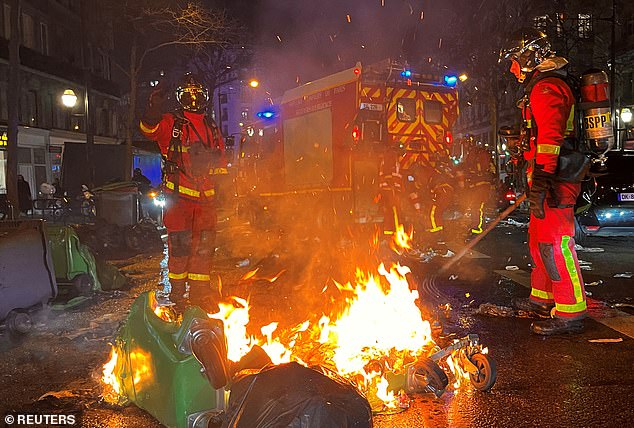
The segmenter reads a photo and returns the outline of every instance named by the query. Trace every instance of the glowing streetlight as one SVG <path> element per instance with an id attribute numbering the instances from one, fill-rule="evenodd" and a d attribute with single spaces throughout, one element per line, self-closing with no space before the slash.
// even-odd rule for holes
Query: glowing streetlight
<path id="1" fill-rule="evenodd" d="M 257 88 L 259 85 L 259 81 L 255 79 L 253 79 L 249 81 L 249 86 L 253 88 Z"/>
<path id="2" fill-rule="evenodd" d="M 61 100 L 64 106 L 71 108 L 75 106 L 78 98 L 72 89 L 66 89 L 61 97 Z"/>
<path id="3" fill-rule="evenodd" d="M 631 108 L 622 108 L 620 115 L 620 117 L 623 122 L 623 123 L 627 124 L 631 122 L 633 117 L 632 112 L 630 109 Z"/>

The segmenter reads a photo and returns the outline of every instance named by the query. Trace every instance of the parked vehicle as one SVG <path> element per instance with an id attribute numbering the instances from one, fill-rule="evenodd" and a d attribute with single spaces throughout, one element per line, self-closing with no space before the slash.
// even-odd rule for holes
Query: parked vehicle
<path id="1" fill-rule="evenodd" d="M 606 174 L 594 178 L 583 183 L 582 192 L 577 203 L 575 224 L 576 228 L 575 235 L 576 242 L 583 246 L 587 236 L 634 236 L 634 152 L 615 151 L 608 153 L 608 168 Z"/>

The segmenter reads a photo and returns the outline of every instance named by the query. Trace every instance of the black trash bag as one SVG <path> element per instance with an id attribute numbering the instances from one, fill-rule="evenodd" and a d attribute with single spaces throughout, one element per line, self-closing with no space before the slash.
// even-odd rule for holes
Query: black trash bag
<path id="1" fill-rule="evenodd" d="M 267 367 L 258 372 L 243 377 L 232 385 L 226 419 L 222 427 L 231 428 L 372 428 L 372 412 L 368 402 L 353 385 L 342 379 L 336 380 L 323 374 L 319 368 L 308 368 L 292 361 L 292 363 Z"/>

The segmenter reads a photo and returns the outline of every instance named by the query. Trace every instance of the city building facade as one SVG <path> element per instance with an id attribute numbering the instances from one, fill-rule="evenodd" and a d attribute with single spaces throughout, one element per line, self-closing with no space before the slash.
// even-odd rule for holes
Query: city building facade
<path id="1" fill-rule="evenodd" d="M 83 0 L 21 0 L 20 23 L 20 74 L 21 90 L 19 104 L 18 171 L 30 185 L 32 196 L 36 197 L 40 185 L 45 182 L 51 183 L 60 178 L 64 142 L 86 142 L 88 121 L 86 117 L 84 100 L 88 79 L 90 79 L 89 106 L 91 126 L 95 144 L 117 144 L 120 140 L 120 119 L 118 111 L 121 101 L 119 86 L 112 80 L 111 59 L 114 49 L 111 27 L 100 21 L 99 11 L 92 7 L 82 8 Z M 6 193 L 6 141 L 9 101 L 7 97 L 8 66 L 8 43 L 12 36 L 10 23 L 11 1 L 5 0 L 0 3 L 0 193 Z M 77 96 L 77 104 L 71 108 L 64 106 L 61 101 L 61 95 L 70 88 Z M 99 27 L 99 45 L 84 41 L 88 35 L 83 33 Z"/>

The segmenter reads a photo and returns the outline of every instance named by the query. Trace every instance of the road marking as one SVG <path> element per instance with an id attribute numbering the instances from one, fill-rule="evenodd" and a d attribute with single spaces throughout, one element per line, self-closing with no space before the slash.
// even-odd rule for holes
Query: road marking
<path id="1" fill-rule="evenodd" d="M 622 311 L 610 307 L 603 302 L 587 297 L 589 312 L 589 317 L 598 322 L 614 330 L 631 338 L 634 338 L 634 316 Z M 509 271 L 505 270 L 495 270 L 494 272 L 515 282 L 525 287 L 530 289 L 530 273 L 522 270 Z M 600 316 L 593 314 L 593 308 L 598 310 L 595 312 L 601 312 Z"/>

